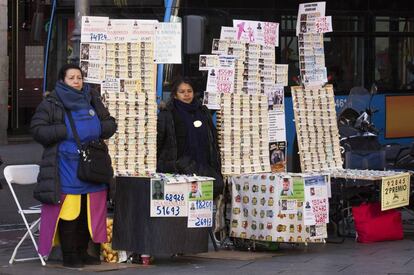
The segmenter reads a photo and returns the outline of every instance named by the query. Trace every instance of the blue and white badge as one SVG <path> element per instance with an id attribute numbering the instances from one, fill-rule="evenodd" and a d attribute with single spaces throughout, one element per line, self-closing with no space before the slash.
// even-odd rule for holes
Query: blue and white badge
<path id="1" fill-rule="evenodd" d="M 95 115 L 95 111 L 92 109 L 90 109 L 89 112 L 90 116 L 94 116 Z"/>

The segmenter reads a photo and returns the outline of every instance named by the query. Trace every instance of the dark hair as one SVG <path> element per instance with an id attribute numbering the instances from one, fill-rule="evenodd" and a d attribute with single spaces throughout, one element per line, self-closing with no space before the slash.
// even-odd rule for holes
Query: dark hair
<path id="1" fill-rule="evenodd" d="M 58 80 L 63 81 L 64 81 L 65 75 L 66 77 L 66 72 L 70 69 L 76 69 L 80 71 L 83 79 L 84 75 L 80 67 L 75 64 L 64 64 L 60 69 L 58 73 Z"/>
<path id="2" fill-rule="evenodd" d="M 194 84 L 191 80 L 190 78 L 186 77 L 178 77 L 173 83 L 171 90 L 170 96 L 170 100 L 172 100 L 177 95 L 178 87 L 183 83 L 190 85 L 192 87 L 194 95 L 194 98 L 196 98 L 197 94 L 195 90 Z"/>

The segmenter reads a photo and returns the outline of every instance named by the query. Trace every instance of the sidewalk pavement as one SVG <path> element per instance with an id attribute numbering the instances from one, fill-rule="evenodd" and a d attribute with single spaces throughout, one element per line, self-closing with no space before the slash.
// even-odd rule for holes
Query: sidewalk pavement
<path id="1" fill-rule="evenodd" d="M 280 248 L 270 256 L 266 256 L 253 259 L 241 260 L 224 258 L 220 259 L 189 257 L 184 256 L 176 257 L 155 257 L 154 264 L 148 267 L 136 266 L 132 268 L 104 272 L 107 274 L 219 274 L 238 274 L 253 274 L 257 275 L 268 274 L 309 274 L 313 275 L 320 274 L 348 274 L 357 275 L 361 274 L 380 275 L 401 275 L 414 274 L 414 236 L 407 236 L 404 240 L 400 241 L 363 244 L 356 243 L 353 239 L 347 239 L 343 244 L 308 244 L 310 246 L 282 244 Z M 8 261 L 18 237 L 15 232 L 0 232 L 0 274 L 74 274 L 75 270 L 62 269 L 58 264 L 48 263 L 47 267 L 42 267 L 39 260 L 9 265 Z M 27 242 L 19 256 L 33 256 L 34 250 Z M 98 272 L 88 272 L 84 268 L 80 274 L 92 274 Z M 249 254 L 258 252 L 244 252 Z M 18 233 L 23 235 L 23 230 Z M 210 249 L 211 253 L 217 253 Z M 13 242 L 7 241 L 12 238 Z M 13 233 L 15 237 L 9 236 Z"/>

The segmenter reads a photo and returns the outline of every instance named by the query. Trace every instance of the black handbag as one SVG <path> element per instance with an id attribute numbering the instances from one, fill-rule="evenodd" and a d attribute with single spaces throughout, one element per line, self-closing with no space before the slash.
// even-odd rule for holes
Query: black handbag
<path id="1" fill-rule="evenodd" d="M 71 112 L 67 110 L 67 113 L 73 134 L 77 144 L 80 157 L 79 159 L 77 175 L 80 180 L 93 183 L 100 184 L 105 183 L 109 184 L 114 174 L 111 162 L 111 158 L 108 152 L 108 148 L 105 142 L 100 139 L 91 141 L 85 144 L 81 144 L 79 136 L 77 132 Z"/>

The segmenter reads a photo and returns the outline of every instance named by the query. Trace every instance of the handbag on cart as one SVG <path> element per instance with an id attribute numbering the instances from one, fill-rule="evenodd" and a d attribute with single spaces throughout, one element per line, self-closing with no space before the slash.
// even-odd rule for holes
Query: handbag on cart
<path id="1" fill-rule="evenodd" d="M 108 148 L 105 142 L 101 139 L 93 140 L 85 144 L 81 144 L 79 136 L 77 132 L 71 112 L 67 110 L 67 113 L 73 134 L 78 147 L 78 151 L 80 156 L 79 160 L 78 167 L 77 175 L 80 180 L 93 183 L 100 184 L 105 183 L 109 184 L 114 174 L 111 162 L 111 158 L 108 152 Z"/>
<path id="2" fill-rule="evenodd" d="M 352 211 L 354 219 L 355 229 L 357 233 L 357 241 L 363 243 L 369 243 L 381 241 L 398 240 L 403 239 L 403 231 L 401 213 L 397 210 L 393 209 L 384 211 L 381 211 L 381 207 L 380 203 L 377 202 L 373 203 L 364 203 L 359 206 L 352 207 Z"/>

